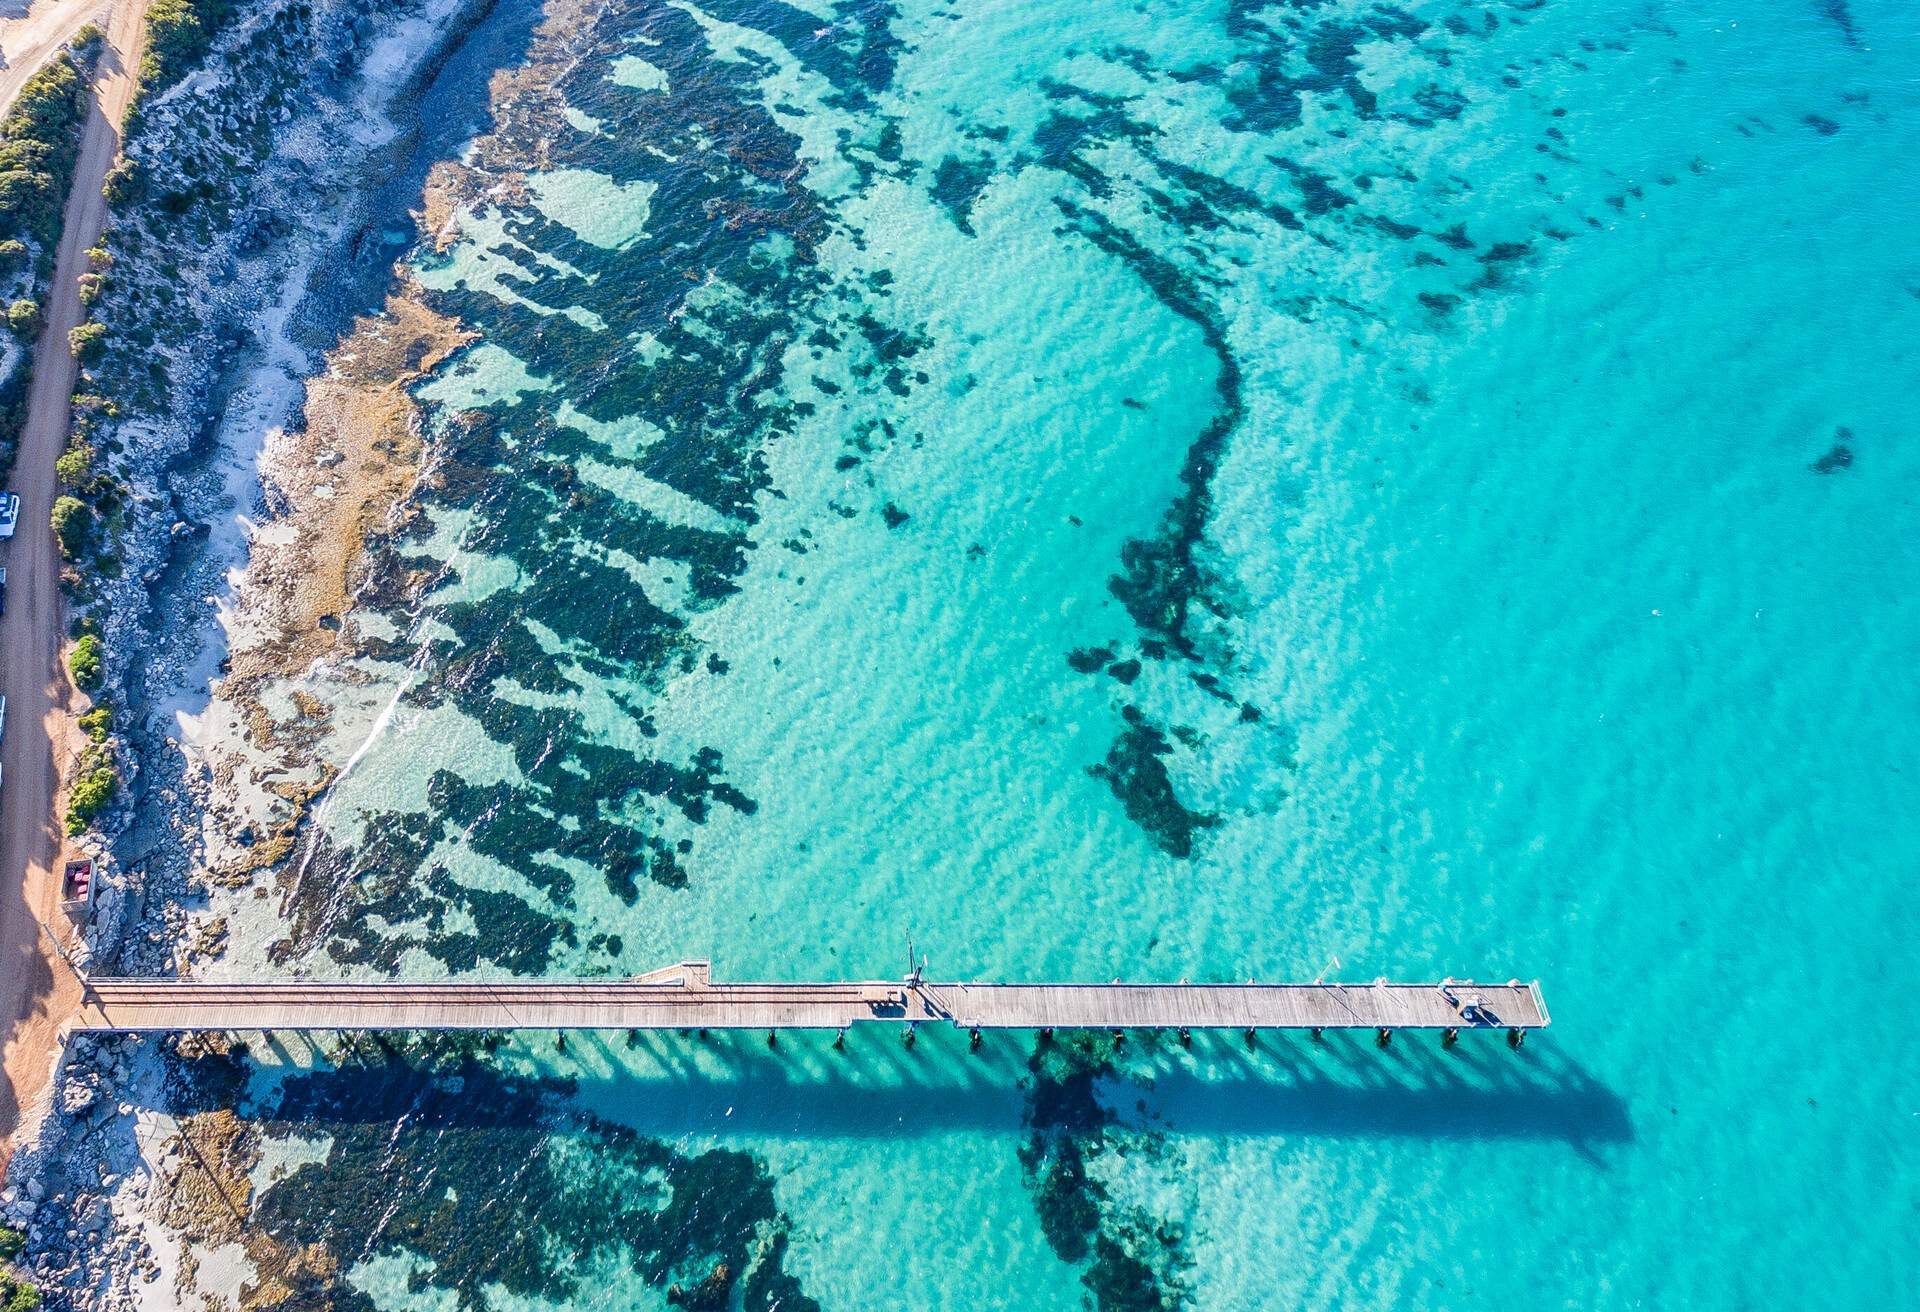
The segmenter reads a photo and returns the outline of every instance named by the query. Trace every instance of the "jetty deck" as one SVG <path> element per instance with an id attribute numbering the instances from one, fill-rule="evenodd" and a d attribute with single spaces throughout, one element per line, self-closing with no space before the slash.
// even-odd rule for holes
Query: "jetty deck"
<path id="1" fill-rule="evenodd" d="M 395 983 L 297 981 L 205 983 L 167 979 L 91 979 L 73 1029 L 108 1032 L 223 1030 L 353 1031 L 392 1030 L 844 1029 L 859 1024 L 948 1024 L 967 1029 L 1462 1030 L 1493 1027 L 1523 1033 L 1550 1023 L 1537 983 L 1242 983 L 1010 984 L 905 980 L 837 983 L 713 983 L 705 962 L 690 962 L 629 980 Z"/>

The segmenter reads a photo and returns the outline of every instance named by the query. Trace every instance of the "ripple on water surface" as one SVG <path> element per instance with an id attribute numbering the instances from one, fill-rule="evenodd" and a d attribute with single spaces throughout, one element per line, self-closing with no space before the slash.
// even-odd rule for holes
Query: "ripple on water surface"
<path id="1" fill-rule="evenodd" d="M 447 251 L 414 256 L 422 285 L 481 339 L 419 390 L 437 456 L 427 535 L 384 545 L 390 566 L 431 579 L 394 607 L 375 672 L 398 700 L 319 814 L 286 922 L 242 902 L 235 934 L 314 971 L 625 973 L 700 954 L 725 978 L 897 974 L 909 929 L 954 976 L 1313 977 L 1335 955 L 1347 975 L 1542 974 L 1557 1024 L 1526 1047 L 1337 1041 L 1062 1042 L 867 1035 L 839 1054 L 821 1037 L 578 1036 L 287 1073 L 248 1107 L 268 1137 L 308 1142 L 255 1205 L 281 1242 L 337 1245 L 343 1280 L 372 1306 L 808 1306 L 1191 1307 L 1871 1304 L 1909 1284 L 1915 1058 L 1864 1031 L 1804 1029 L 1830 999 L 1912 983 L 1915 738 L 1911 396 L 1919 302 L 1898 219 L 1913 207 L 1911 29 L 1892 6 L 1773 3 L 1727 15 L 1638 6 L 1047 5 L 615 6 L 537 50 L 559 94 L 507 103 L 469 163 L 485 179 Z"/>

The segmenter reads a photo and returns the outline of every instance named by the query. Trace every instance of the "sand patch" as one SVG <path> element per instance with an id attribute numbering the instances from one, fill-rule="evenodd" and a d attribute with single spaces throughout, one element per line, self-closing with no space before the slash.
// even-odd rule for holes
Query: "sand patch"
<path id="1" fill-rule="evenodd" d="M 378 608 L 356 617 L 352 603 L 375 583 L 369 540 L 407 526 L 415 487 L 427 474 L 416 394 L 458 410 L 463 389 L 492 378 L 485 353 L 425 387 L 416 386 L 471 340 L 454 319 L 428 308 L 424 283 L 404 274 L 380 313 L 359 319 L 326 359 L 324 373 L 309 381 L 301 426 L 268 439 L 261 462 L 273 516 L 256 533 L 230 621 L 228 666 L 206 715 L 205 880 L 236 891 L 278 867 L 285 878 L 305 821 L 349 761 L 341 746 L 379 673 L 363 657 L 393 636 Z M 572 62 L 562 35 L 599 7 L 581 0 L 549 0 L 534 57 L 521 67 L 495 72 L 489 86 L 496 130 L 475 143 L 470 157 L 484 166 L 444 160 L 431 168 L 414 213 L 423 237 L 445 256 L 490 209 L 534 208 L 526 173 L 552 167 L 546 152 L 566 102 L 553 85 Z M 424 585 L 425 575 L 378 578 L 378 587 L 410 592 Z M 512 167 L 496 167 L 493 158 L 511 156 Z"/>
<path id="2" fill-rule="evenodd" d="M 478 190 L 481 181 L 475 171 L 455 161 L 439 161 L 431 167 L 424 187 L 421 207 L 416 213 L 422 231 L 431 238 L 436 252 L 444 253 L 458 237 L 458 217 L 467 197 Z"/>
<path id="3" fill-rule="evenodd" d="M 238 1297 L 242 1309 L 273 1308 L 324 1295 L 338 1277 L 338 1263 L 324 1245 L 293 1247 L 279 1243 L 253 1224 L 254 1173 L 263 1158 L 259 1130 L 225 1108 L 183 1118 L 165 1153 L 161 1184 L 156 1191 L 158 1219 L 192 1245 L 183 1252 L 177 1279 L 180 1305 L 190 1307 L 203 1282 L 200 1254 L 230 1254 L 244 1267 Z"/>
<path id="4" fill-rule="evenodd" d="M 659 184 L 644 180 L 622 183 L 604 174 L 578 169 L 564 169 L 530 175 L 526 181 L 534 207 L 549 219 L 571 230 L 582 240 L 605 249 L 621 249 L 643 239 L 650 216 L 650 204 Z"/>
<path id="5" fill-rule="evenodd" d="M 257 540 L 249 564 L 249 595 L 271 599 L 272 618 L 267 636 L 233 653 L 227 687 L 236 688 L 264 677 L 298 675 L 338 646 L 369 535 L 392 528 L 394 513 L 418 478 L 421 446 L 410 387 L 468 340 L 455 322 L 397 294 L 382 314 L 364 317 L 328 358 L 328 371 L 308 383 L 304 433 L 281 435 L 266 451 L 267 480 L 287 505 L 279 520 L 292 528 L 291 535 Z M 310 701 L 299 706 L 301 719 L 318 719 L 319 707 Z"/>
<path id="6" fill-rule="evenodd" d="M 455 321 L 397 293 L 380 314 L 363 317 L 327 358 L 325 372 L 308 383 L 303 429 L 270 438 L 263 456 L 264 479 L 282 505 L 272 531 L 259 534 L 252 546 L 244 592 L 244 638 L 236 640 L 218 697 L 232 707 L 249 740 L 275 763 L 264 768 L 241 752 L 224 753 L 213 764 L 216 785 L 231 796 L 238 768 L 247 761 L 247 791 L 278 800 L 263 824 L 245 832 L 238 851 L 209 870 L 214 883 L 235 887 L 290 855 L 302 817 L 335 776 L 316 749 L 331 730 L 331 708 L 310 693 L 298 690 L 284 709 L 269 704 L 269 687 L 304 674 L 351 647 L 348 619 L 353 596 L 364 580 L 369 538 L 399 527 L 405 501 L 421 475 L 421 441 L 411 386 L 468 340 Z"/>

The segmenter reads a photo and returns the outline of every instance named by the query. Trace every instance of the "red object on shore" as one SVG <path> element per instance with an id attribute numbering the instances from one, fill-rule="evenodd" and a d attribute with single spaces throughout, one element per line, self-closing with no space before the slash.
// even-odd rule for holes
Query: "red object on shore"
<path id="1" fill-rule="evenodd" d="M 93 869 L 93 862 L 89 859 L 69 861 L 65 867 L 62 891 L 62 901 L 83 901 L 88 897 Z"/>

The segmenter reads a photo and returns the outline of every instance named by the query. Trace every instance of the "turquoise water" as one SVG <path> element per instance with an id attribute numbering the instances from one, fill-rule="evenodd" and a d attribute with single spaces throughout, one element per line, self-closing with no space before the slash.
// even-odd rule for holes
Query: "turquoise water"
<path id="1" fill-rule="evenodd" d="M 398 694 L 325 804 L 292 899 L 235 931 L 311 972 L 622 974 L 701 955 L 726 979 L 895 974 L 911 931 L 939 976 L 1234 978 L 1540 976 L 1555 1022 L 1526 1045 L 1197 1040 L 1038 1053 L 1029 1038 L 859 1037 L 840 1055 L 821 1038 L 534 1037 L 463 1057 L 459 1078 L 271 1054 L 249 1106 L 276 1134 L 332 1133 L 332 1151 L 262 1194 L 277 1233 L 333 1244 L 370 1306 L 646 1307 L 732 1298 L 747 1307 L 1867 1307 L 1911 1298 L 1920 1192 L 1920 1065 L 1902 1029 L 1916 970 L 1915 506 L 1920 270 L 1912 251 L 1920 25 L 1898 4 L 1163 6 L 1029 3 L 617 8 L 571 44 L 565 108 L 511 121 L 546 144 L 542 182 L 467 219 L 451 252 L 413 256 L 421 280 L 485 340 L 426 385 L 442 475 L 430 533 L 391 548 L 432 586 L 368 602 L 400 638 L 368 646 L 363 668 Z M 355 1201 L 397 1196 L 405 1224 Z"/>

